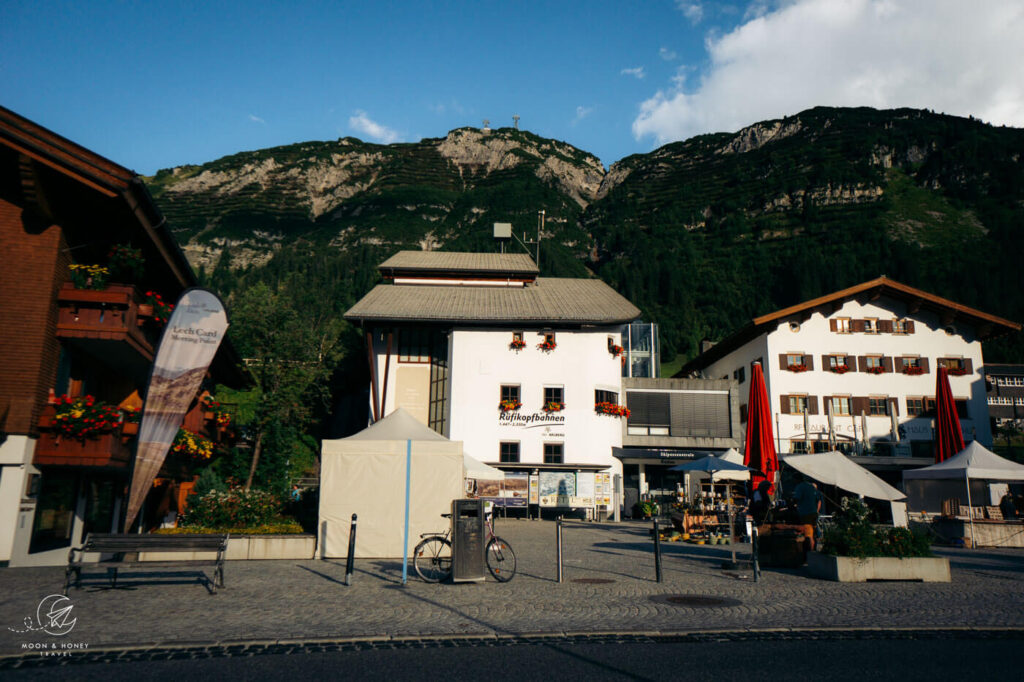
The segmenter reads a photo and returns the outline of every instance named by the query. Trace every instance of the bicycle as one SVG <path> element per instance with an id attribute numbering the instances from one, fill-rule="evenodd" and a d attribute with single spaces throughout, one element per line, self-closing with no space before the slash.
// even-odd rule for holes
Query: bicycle
<path id="1" fill-rule="evenodd" d="M 426 582 L 437 583 L 449 578 L 452 572 L 451 526 L 443 533 L 429 533 L 421 535 L 422 540 L 414 549 L 413 565 L 418 575 Z M 485 522 L 488 538 L 485 550 L 486 561 L 489 572 L 499 582 L 508 582 L 514 578 L 516 570 L 516 559 L 514 551 L 506 541 L 494 535 L 492 515 L 486 515 Z M 452 518 L 450 513 L 440 514 L 444 518 Z"/>

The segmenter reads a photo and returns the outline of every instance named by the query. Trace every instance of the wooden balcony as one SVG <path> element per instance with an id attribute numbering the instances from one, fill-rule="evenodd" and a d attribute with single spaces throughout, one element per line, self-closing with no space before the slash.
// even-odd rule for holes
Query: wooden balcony
<path id="1" fill-rule="evenodd" d="M 118 368 L 126 369 L 129 374 L 145 377 L 152 362 L 160 328 L 152 322 L 152 307 L 142 302 L 142 297 L 136 288 L 130 285 L 112 284 L 101 290 L 78 290 L 69 282 L 64 284 L 58 294 L 57 337 L 109 364 L 115 357 Z"/>
<path id="2" fill-rule="evenodd" d="M 55 433 L 51 429 L 56 410 L 55 405 L 49 404 L 44 407 L 38 422 L 40 436 L 36 446 L 34 464 L 38 466 L 74 466 L 127 469 L 132 454 L 132 441 L 138 432 L 138 424 L 127 423 L 118 428 L 83 439 L 72 438 Z"/>

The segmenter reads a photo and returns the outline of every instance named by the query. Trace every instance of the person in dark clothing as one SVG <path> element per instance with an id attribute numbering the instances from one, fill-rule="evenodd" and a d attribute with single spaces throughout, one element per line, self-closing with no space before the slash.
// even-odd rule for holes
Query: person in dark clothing
<path id="1" fill-rule="evenodd" d="M 1017 509 L 1012 494 L 1008 492 L 1001 498 L 1000 505 L 1000 510 L 1004 519 L 1007 520 L 1015 519 L 1017 515 Z"/>
<path id="2" fill-rule="evenodd" d="M 768 480 L 763 480 L 758 486 L 752 495 L 749 507 L 748 512 L 753 519 L 755 525 L 760 525 L 764 523 L 771 508 L 771 498 L 770 494 L 771 484 Z"/>

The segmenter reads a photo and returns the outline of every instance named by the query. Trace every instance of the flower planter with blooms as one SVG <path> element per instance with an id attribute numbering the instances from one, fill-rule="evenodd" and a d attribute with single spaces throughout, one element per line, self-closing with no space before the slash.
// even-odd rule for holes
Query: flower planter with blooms
<path id="1" fill-rule="evenodd" d="M 153 310 L 153 318 L 157 323 L 166 324 L 174 309 L 174 304 L 166 303 L 158 293 L 151 291 L 146 291 L 146 303 L 152 306 Z"/>
<path id="2" fill-rule="evenodd" d="M 947 370 L 948 375 L 955 376 L 963 376 L 968 374 L 967 368 L 959 367 L 949 368 Z"/>
<path id="3" fill-rule="evenodd" d="M 231 421 L 231 414 L 223 408 L 221 404 L 210 395 L 205 395 L 201 401 L 204 411 L 211 413 L 210 419 L 215 420 L 219 427 L 225 427 L 230 425 Z"/>
<path id="4" fill-rule="evenodd" d="M 609 353 L 614 357 L 618 357 L 622 354 L 624 350 L 622 346 L 612 344 L 609 348 Z"/>
<path id="5" fill-rule="evenodd" d="M 628 418 L 631 413 L 627 407 L 609 402 L 600 402 L 595 404 L 595 411 L 599 414 L 605 414 Z"/>
<path id="6" fill-rule="evenodd" d="M 885 373 L 886 369 L 882 366 L 872 366 L 867 369 L 868 374 L 869 373 L 878 375 L 879 374 Z"/>
<path id="7" fill-rule="evenodd" d="M 521 407 L 522 403 L 517 400 L 501 400 L 499 403 L 499 409 L 502 413 L 517 410 Z"/>
<path id="8" fill-rule="evenodd" d="M 198 461 L 207 461 L 211 459 L 214 453 L 214 445 L 212 441 L 198 434 L 196 434 L 181 427 L 172 444 L 171 451 L 176 454 L 186 456 Z"/>
<path id="9" fill-rule="evenodd" d="M 62 395 L 55 400 L 56 414 L 51 425 L 58 435 L 82 440 L 119 427 L 125 422 L 121 410 L 117 406 L 98 401 L 91 395 L 76 397 Z"/>
<path id="10" fill-rule="evenodd" d="M 106 267 L 95 264 L 73 264 L 69 266 L 71 279 L 76 289 L 81 289 L 102 290 L 106 288 L 108 278 L 110 274 L 110 270 Z"/>
<path id="11" fill-rule="evenodd" d="M 142 277 L 144 261 L 141 249 L 134 249 L 127 245 L 119 244 L 113 246 L 108 254 L 108 264 L 111 274 L 115 277 L 120 277 L 119 282 L 124 279 L 137 280 Z"/>
<path id="12" fill-rule="evenodd" d="M 801 363 L 795 364 L 788 365 L 787 369 L 792 372 L 806 372 L 808 369 L 806 364 Z"/>
<path id="13" fill-rule="evenodd" d="M 556 347 L 555 341 L 551 340 L 546 340 L 536 346 L 541 350 L 547 352 L 553 351 Z"/>
<path id="14" fill-rule="evenodd" d="M 851 370 L 847 365 L 843 365 L 837 365 L 830 368 L 830 371 L 837 374 L 844 374 Z"/>
<path id="15" fill-rule="evenodd" d="M 521 339 L 513 339 L 509 345 L 509 349 L 516 351 L 523 350 L 526 346 L 526 342 Z"/>
<path id="16" fill-rule="evenodd" d="M 565 409 L 565 402 L 548 401 L 543 407 L 544 412 L 559 412 Z"/>
<path id="17" fill-rule="evenodd" d="M 913 376 L 922 375 L 924 372 L 923 368 L 919 366 L 905 366 L 902 371 L 905 375 L 909 375 Z"/>

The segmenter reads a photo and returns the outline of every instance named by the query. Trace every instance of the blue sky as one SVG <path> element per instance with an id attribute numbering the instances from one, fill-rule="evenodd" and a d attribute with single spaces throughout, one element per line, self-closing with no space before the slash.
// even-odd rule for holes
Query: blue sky
<path id="1" fill-rule="evenodd" d="M 1024 126 L 1024 2 L 994 0 L 978 3 L 941 0 L 765 0 L 713 3 L 686 0 L 507 2 L 174 2 L 4 0 L 0 18 L 0 104 L 143 174 L 185 163 L 201 163 L 243 150 L 350 135 L 374 142 L 415 141 L 488 119 L 493 127 L 509 125 L 518 113 L 521 127 L 594 153 L 607 165 L 630 154 L 705 132 L 728 131 L 817 105 L 913 106 L 978 117 L 996 124 Z"/>

